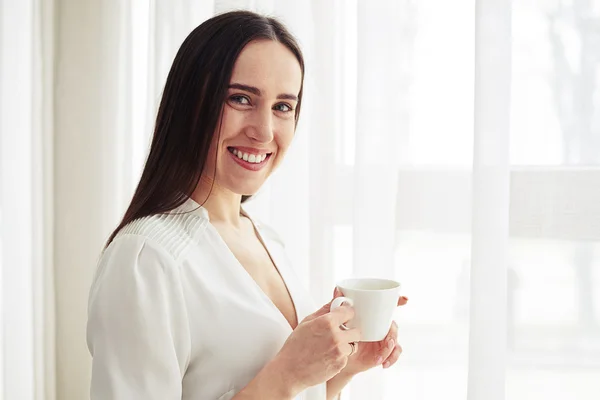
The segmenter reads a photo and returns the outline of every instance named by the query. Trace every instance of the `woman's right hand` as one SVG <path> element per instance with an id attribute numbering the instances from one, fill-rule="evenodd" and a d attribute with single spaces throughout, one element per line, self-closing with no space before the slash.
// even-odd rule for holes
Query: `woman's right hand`
<path id="1" fill-rule="evenodd" d="M 343 330 L 340 326 L 351 320 L 354 316 L 354 311 L 352 307 L 344 305 L 330 311 L 330 302 L 316 312 L 306 317 L 294 330 L 276 357 L 276 362 L 280 367 L 291 385 L 299 392 L 307 388 L 327 381 L 339 373 L 345 366 L 352 351 L 351 342 L 356 342 L 360 340 L 360 332 L 356 329 Z"/>

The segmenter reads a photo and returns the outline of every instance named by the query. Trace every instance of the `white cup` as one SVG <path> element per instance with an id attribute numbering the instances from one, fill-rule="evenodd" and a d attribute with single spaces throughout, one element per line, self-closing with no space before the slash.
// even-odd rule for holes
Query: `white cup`
<path id="1" fill-rule="evenodd" d="M 374 342 L 383 340 L 389 331 L 393 320 L 393 315 L 398 303 L 400 290 L 400 283 L 392 280 L 369 278 L 346 279 L 337 284 L 338 289 L 342 292 L 343 297 L 335 298 L 330 307 L 331 311 L 346 302 L 355 309 L 355 316 L 347 325 L 348 328 L 360 328 L 363 343 L 364 342 Z"/>

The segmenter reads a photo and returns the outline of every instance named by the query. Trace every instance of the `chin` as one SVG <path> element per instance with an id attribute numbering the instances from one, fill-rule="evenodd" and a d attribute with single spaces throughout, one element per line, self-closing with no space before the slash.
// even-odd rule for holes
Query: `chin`
<path id="1" fill-rule="evenodd" d="M 240 195 L 247 196 L 251 196 L 255 195 L 259 191 L 262 186 L 262 182 L 261 184 L 248 184 L 247 182 L 242 184 L 229 186 L 229 189 L 233 192 Z"/>

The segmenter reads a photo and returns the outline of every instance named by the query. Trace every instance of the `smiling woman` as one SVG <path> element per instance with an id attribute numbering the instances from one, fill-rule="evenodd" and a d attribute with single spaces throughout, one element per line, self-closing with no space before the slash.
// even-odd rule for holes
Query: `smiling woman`
<path id="1" fill-rule="evenodd" d="M 196 190 L 201 176 L 215 177 L 217 163 L 223 162 L 223 141 L 229 141 L 239 128 L 251 132 L 247 140 L 256 140 L 264 146 L 264 131 L 270 129 L 290 137 L 285 143 L 289 144 L 299 116 L 304 74 L 304 61 L 300 49 L 295 40 L 280 22 L 247 12 L 230 12 L 208 20 L 192 31 L 182 44 L 170 70 L 159 109 L 151 148 L 138 186 L 122 221 L 108 241 L 110 243 L 120 229 L 137 218 L 169 211 L 183 204 L 191 193 Z M 256 184 L 267 177 L 263 176 L 253 183 L 254 187 L 243 188 L 241 195 L 252 195 L 257 189 Z M 286 151 L 284 147 L 280 152 L 282 157 Z M 269 109 L 269 120 L 264 112 Z M 251 148 L 257 147 L 257 143 L 253 142 Z M 268 58 L 273 63 L 265 63 Z"/>
<path id="2" fill-rule="evenodd" d="M 91 399 L 291 399 L 320 400 L 335 398 L 354 375 L 379 365 L 387 367 L 395 363 L 400 355 L 395 324 L 381 342 L 358 347 L 361 336 L 357 329 L 342 329 L 342 325 L 352 319 L 355 311 L 347 305 L 330 311 L 330 302 L 317 311 L 289 263 L 281 240 L 271 229 L 253 221 L 242 207 L 243 200 L 257 192 L 283 160 L 294 136 L 302 99 L 304 64 L 298 45 L 280 22 L 253 13 L 237 11 L 216 16 L 196 28 L 184 41 L 174 61 L 165 86 L 149 156 L 129 208 L 102 253 L 89 296 L 88 346 L 93 358 Z"/>
<path id="3" fill-rule="evenodd" d="M 302 68 L 293 52 L 285 45 L 277 41 L 269 40 L 258 40 L 250 43 L 243 49 L 235 63 L 227 91 L 225 104 L 223 108 L 219 133 L 211 144 L 204 175 L 215 178 L 215 182 L 224 189 L 245 195 L 251 195 L 258 191 L 269 175 L 281 162 L 293 138 L 297 120 L 295 112 L 299 103 L 299 95 L 302 85 Z M 203 187 L 193 196 L 202 202 L 208 197 L 208 193 L 203 193 Z"/>

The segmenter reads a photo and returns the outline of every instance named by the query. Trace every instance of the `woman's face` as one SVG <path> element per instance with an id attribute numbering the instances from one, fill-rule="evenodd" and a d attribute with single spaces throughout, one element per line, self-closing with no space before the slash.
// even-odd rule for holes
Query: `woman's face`
<path id="1" fill-rule="evenodd" d="M 282 160 L 293 138 L 295 129 L 295 111 L 301 86 L 302 75 L 300 66 L 294 54 L 280 42 L 264 40 L 249 43 L 241 52 L 234 66 L 226 100 L 223 106 L 221 131 L 215 133 L 205 168 L 205 176 L 214 177 L 218 185 L 237 194 L 248 195 L 256 193 L 265 181 Z"/>

